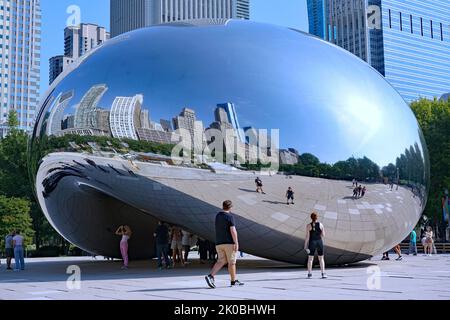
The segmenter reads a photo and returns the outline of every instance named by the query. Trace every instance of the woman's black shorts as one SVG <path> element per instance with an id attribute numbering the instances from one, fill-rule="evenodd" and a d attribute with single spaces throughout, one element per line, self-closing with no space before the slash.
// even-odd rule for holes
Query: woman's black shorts
<path id="1" fill-rule="evenodd" d="M 324 248 L 323 241 L 321 240 L 311 240 L 309 244 L 309 248 L 310 252 L 309 256 L 314 256 L 316 251 L 317 251 L 319 257 L 324 255 Z"/>

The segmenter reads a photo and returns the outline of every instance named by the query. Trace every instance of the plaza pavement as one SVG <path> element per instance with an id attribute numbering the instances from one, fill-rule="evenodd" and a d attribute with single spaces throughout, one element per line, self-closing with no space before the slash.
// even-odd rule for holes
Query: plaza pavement
<path id="1" fill-rule="evenodd" d="M 450 300 L 450 255 L 439 255 L 431 257 L 419 256 L 404 256 L 404 261 L 394 261 L 395 255 L 391 255 L 391 261 L 380 261 L 380 257 L 351 266 L 328 269 L 328 280 L 319 279 L 320 271 L 316 269 L 312 280 L 306 279 L 306 272 L 304 268 L 249 256 L 244 257 L 238 261 L 239 279 L 245 283 L 245 287 L 229 288 L 228 277 L 224 269 L 216 278 L 218 289 L 208 289 L 203 277 L 209 272 L 209 265 L 200 265 L 197 259 L 188 267 L 171 270 L 157 271 L 155 261 L 144 261 L 132 262 L 130 270 L 122 271 L 120 261 L 108 261 L 101 258 L 76 258 L 30 259 L 26 261 L 27 270 L 20 272 L 5 271 L 4 259 L 0 268 L 0 300 L 9 300 L 239 300 L 365 300 L 400 300 L 415 299 Z M 65 282 L 68 278 L 67 267 L 75 264 L 81 268 L 81 290 L 69 290 Z M 380 272 L 378 279 L 373 272 L 378 266 Z M 367 287 L 368 279 L 373 289 Z M 377 289 L 377 280 L 381 284 Z"/>

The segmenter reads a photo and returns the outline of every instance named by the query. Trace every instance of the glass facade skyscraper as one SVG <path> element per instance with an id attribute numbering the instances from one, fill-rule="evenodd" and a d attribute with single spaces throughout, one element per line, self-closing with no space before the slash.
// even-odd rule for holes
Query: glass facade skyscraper
<path id="1" fill-rule="evenodd" d="M 445 93 L 450 91 L 450 0 L 381 0 L 382 22 L 383 36 L 376 41 L 382 40 L 382 46 L 378 44 L 373 46 L 383 50 L 374 52 L 376 56 L 383 56 L 384 65 L 373 64 L 376 69 L 381 67 L 380 71 L 408 102 L 421 97 L 432 99 L 441 97 Z"/>
<path id="2" fill-rule="evenodd" d="M 348 1 L 340 0 L 309 0 L 318 6 L 324 1 L 325 7 L 326 32 L 324 36 L 313 28 L 310 28 L 310 32 L 344 48 L 368 62 L 388 80 L 408 103 L 421 97 L 432 99 L 437 98 L 450 91 L 450 0 L 354 0 Z M 367 16 L 370 10 L 370 18 L 378 19 L 378 27 L 368 29 L 367 19 L 359 19 Z M 381 17 L 374 16 L 368 6 L 376 6 L 380 9 Z M 310 14 L 310 23 L 316 19 L 312 10 Z M 362 14 L 357 14 L 357 19 L 351 19 L 359 9 Z"/>
<path id="3" fill-rule="evenodd" d="M 324 39 L 326 35 L 326 29 L 327 25 L 326 20 L 326 10 L 325 0 L 307 0 L 307 4 L 309 20 L 309 32 Z"/>
<path id="4" fill-rule="evenodd" d="M 1 0 L 0 5 L 0 97 L 1 105 L 0 124 L 4 124 L 8 116 L 9 110 L 13 109 L 17 112 L 19 123 L 19 128 L 23 130 L 31 131 L 33 127 L 36 110 L 39 102 L 40 86 L 40 60 L 41 38 L 41 21 L 40 0 Z"/>

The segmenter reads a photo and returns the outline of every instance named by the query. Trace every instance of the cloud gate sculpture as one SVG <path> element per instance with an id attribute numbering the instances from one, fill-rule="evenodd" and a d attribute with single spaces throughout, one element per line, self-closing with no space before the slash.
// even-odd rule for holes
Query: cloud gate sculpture
<path id="1" fill-rule="evenodd" d="M 418 222 L 426 203 L 429 175 L 428 153 L 420 128 L 410 108 L 380 74 L 363 61 L 342 49 L 297 30 L 246 21 L 228 20 L 193 24 L 168 24 L 137 30 L 110 40 L 78 61 L 61 75 L 50 88 L 40 108 L 30 145 L 30 168 L 40 206 L 53 227 L 70 242 L 89 252 L 105 256 L 120 257 L 117 238 L 113 233 L 119 225 L 129 224 L 135 233 L 130 243 L 130 256 L 136 259 L 154 256 L 153 235 L 158 220 L 179 226 L 214 242 L 214 218 L 224 200 L 232 199 L 242 251 L 262 257 L 303 265 L 307 258 L 303 250 L 306 229 L 311 212 L 317 212 L 327 231 L 325 242 L 328 264 L 346 264 L 364 260 L 391 248 L 405 238 Z M 353 197 L 353 178 L 367 188 L 365 195 Z M 295 190 L 295 205 L 286 205 L 285 194 L 289 186 Z M 258 175 L 263 180 L 265 194 L 256 193 L 255 180 Z"/>

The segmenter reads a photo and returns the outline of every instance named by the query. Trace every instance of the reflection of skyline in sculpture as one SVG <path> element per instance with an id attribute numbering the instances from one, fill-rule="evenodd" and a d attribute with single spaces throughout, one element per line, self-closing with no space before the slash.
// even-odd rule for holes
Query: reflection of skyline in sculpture
<path id="1" fill-rule="evenodd" d="M 174 118 L 173 119 L 174 130 L 181 130 L 181 134 L 183 141 L 191 141 L 191 147 L 194 152 L 202 152 L 206 144 L 206 138 L 204 132 L 204 126 L 202 121 L 197 120 L 196 114 L 194 110 L 188 108 L 184 108 L 180 115 Z"/>
<path id="2" fill-rule="evenodd" d="M 132 97 L 116 97 L 112 105 L 110 115 L 110 124 L 111 132 L 113 137 L 121 139 L 125 138 L 134 140 L 138 140 L 137 132 L 137 128 L 141 128 L 141 109 L 143 102 L 143 95 L 139 94 Z"/>
<path id="3" fill-rule="evenodd" d="M 416 225 L 426 202 L 428 157 L 424 140 L 412 111 L 395 90 L 367 64 L 342 49 L 295 30 L 251 22 L 229 21 L 202 27 L 182 25 L 158 26 L 132 32 L 99 48 L 53 85 L 44 101 L 30 145 L 30 164 L 40 205 L 51 224 L 68 240 L 87 251 L 118 257 L 117 239 L 110 230 L 117 225 L 128 223 L 134 231 L 130 252 L 137 257 L 153 257 L 151 233 L 158 219 L 184 228 L 209 240 L 214 240 L 214 219 L 224 199 L 231 199 L 243 249 L 251 254 L 277 260 L 303 264 L 307 258 L 303 249 L 307 225 L 311 211 L 318 211 L 327 229 L 327 258 L 330 263 L 342 264 L 360 261 L 389 249 L 404 239 Z M 61 92 L 76 90 L 69 116 L 76 111 L 75 107 L 90 88 L 103 83 L 109 88 L 95 109 L 109 110 L 117 97 L 133 97 L 138 94 L 144 94 L 145 108 L 154 119 L 173 119 L 174 128 L 166 121 L 150 122 L 150 129 L 137 129 L 141 141 L 95 136 L 47 137 L 44 128 L 54 100 Z M 283 165 L 283 174 L 275 174 L 275 170 L 259 172 L 264 164 L 248 165 L 237 158 L 234 166 L 185 159 L 186 151 L 170 158 L 174 146 L 146 143 L 161 132 L 162 140 L 174 137 L 171 129 L 185 129 L 190 139 L 193 132 L 203 141 L 204 124 L 229 129 L 237 146 L 243 147 L 225 110 L 217 109 L 219 103 L 233 104 L 241 126 L 248 127 L 245 155 L 275 149 L 261 144 L 253 145 L 262 130 L 280 129 L 280 140 L 277 132 L 270 132 L 270 143 L 280 142 L 292 165 Z M 412 187 L 402 178 L 402 169 L 398 168 L 401 184 L 398 190 L 390 190 L 380 180 L 380 168 L 393 162 L 417 142 L 423 165 L 407 164 L 405 172 L 419 170 L 409 177 L 425 181 Z M 351 179 L 356 178 L 368 187 L 364 199 L 351 199 Z M 291 185 L 298 196 L 295 206 L 285 206 L 285 190 Z M 254 181 L 257 174 L 263 178 L 266 195 L 258 195 L 254 190 Z"/>
<path id="4" fill-rule="evenodd" d="M 235 107 L 236 106 L 232 103 L 227 103 L 223 104 L 219 104 L 218 107 L 224 109 L 228 118 L 228 121 L 236 131 L 237 134 L 239 138 L 240 142 L 245 142 L 245 139 L 243 131 L 241 129 Z"/>
<path id="5" fill-rule="evenodd" d="M 99 84 L 91 87 L 83 97 L 80 102 L 76 109 L 74 123 L 74 128 L 96 128 L 95 114 L 95 110 L 97 106 L 101 99 L 108 89 L 108 87 L 104 84 Z"/>
<path id="6" fill-rule="evenodd" d="M 51 111 L 49 119 L 47 125 L 47 133 L 50 137 L 50 135 L 57 135 L 62 131 L 63 121 L 64 112 L 74 95 L 74 90 L 64 93 L 60 94 L 55 101 L 55 105 Z"/>

